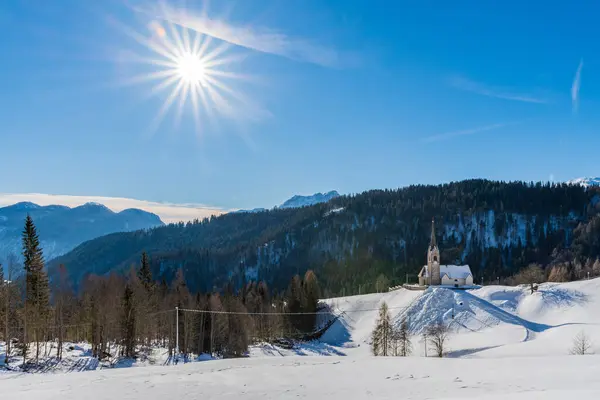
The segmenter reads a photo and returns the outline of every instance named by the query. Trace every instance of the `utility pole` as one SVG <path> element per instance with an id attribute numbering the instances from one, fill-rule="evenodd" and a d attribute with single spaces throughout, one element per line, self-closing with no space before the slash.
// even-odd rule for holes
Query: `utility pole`
<path id="1" fill-rule="evenodd" d="M 178 306 L 175 307 L 176 315 L 176 355 L 178 358 L 179 354 L 179 322 L 178 324 L 179 318 L 179 310 Z"/>

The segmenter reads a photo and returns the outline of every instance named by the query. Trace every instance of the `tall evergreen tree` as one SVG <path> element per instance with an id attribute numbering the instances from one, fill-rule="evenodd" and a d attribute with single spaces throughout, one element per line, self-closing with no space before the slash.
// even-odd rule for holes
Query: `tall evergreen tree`
<path id="1" fill-rule="evenodd" d="M 302 282 L 299 276 L 295 275 L 290 282 L 286 295 L 286 310 L 288 313 L 297 314 L 289 316 L 291 326 L 297 330 L 302 330 L 303 320 L 301 315 L 296 315 L 302 312 L 303 292 L 302 286 Z"/>
<path id="2" fill-rule="evenodd" d="M 22 242 L 24 262 L 26 288 L 25 305 L 25 327 L 23 353 L 25 361 L 27 352 L 27 344 L 31 338 L 36 344 L 36 362 L 39 358 L 41 340 L 44 336 L 45 330 L 48 325 L 49 309 L 49 287 L 48 278 L 44 269 L 43 253 L 40 244 L 38 235 L 32 218 L 28 215 L 25 222 L 25 226 L 22 236 Z"/>
<path id="3" fill-rule="evenodd" d="M 148 293 L 149 292 L 153 291 L 155 284 L 152 275 L 150 267 L 149 258 L 146 252 L 143 252 L 141 258 L 141 263 L 140 268 L 138 271 L 138 277 L 140 281 Z"/>
<path id="4" fill-rule="evenodd" d="M 136 334 L 135 329 L 135 312 L 134 293 L 129 283 L 125 287 L 123 295 L 122 304 L 123 311 L 121 324 L 122 328 L 123 346 L 123 354 L 127 357 L 133 357 L 135 354 Z"/>

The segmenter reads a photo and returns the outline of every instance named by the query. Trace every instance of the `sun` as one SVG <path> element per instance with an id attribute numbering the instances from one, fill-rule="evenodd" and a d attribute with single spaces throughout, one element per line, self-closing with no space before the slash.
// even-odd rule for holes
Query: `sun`
<path id="1" fill-rule="evenodd" d="M 148 37 L 127 27 L 122 27 L 127 35 L 143 46 L 148 54 L 141 54 L 134 51 L 128 51 L 122 61 L 145 65 L 150 68 L 142 70 L 123 82 L 127 85 L 153 82 L 149 96 L 154 96 L 162 92 L 166 92 L 162 105 L 150 123 L 150 134 L 157 130 L 171 109 L 175 108 L 175 125 L 179 125 L 185 109 L 192 110 L 197 135 L 201 133 L 204 123 L 218 116 L 223 116 L 229 119 L 251 121 L 270 115 L 252 100 L 248 99 L 238 90 L 241 84 L 250 80 L 250 75 L 232 71 L 240 68 L 240 62 L 244 57 L 239 54 L 232 54 L 228 52 L 231 45 L 226 42 L 213 42 L 213 37 L 170 23 L 166 23 L 166 28 L 155 21 L 149 25 L 151 36 Z M 236 81 L 236 87 L 232 86 L 232 81 Z"/>
<path id="2" fill-rule="evenodd" d="M 189 85 L 199 84 L 205 87 L 207 79 L 207 68 L 204 61 L 200 55 L 186 52 L 176 60 L 176 71 L 180 78 Z"/>

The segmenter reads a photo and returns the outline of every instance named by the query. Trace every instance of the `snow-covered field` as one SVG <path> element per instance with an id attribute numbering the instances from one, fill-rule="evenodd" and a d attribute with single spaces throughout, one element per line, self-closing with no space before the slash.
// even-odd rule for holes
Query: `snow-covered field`
<path id="1" fill-rule="evenodd" d="M 600 398 L 600 359 L 597 355 L 577 356 L 569 354 L 574 336 L 583 331 L 592 341 L 592 352 L 600 355 L 600 279 L 562 284 L 544 284 L 532 295 L 526 287 L 489 286 L 467 291 L 438 288 L 422 292 L 405 290 L 324 300 L 340 317 L 319 342 L 305 343 L 290 351 L 267 344 L 251 347 L 250 358 L 164 366 L 158 353 L 143 365 L 154 364 L 162 367 L 105 369 L 79 374 L 0 374 L 0 391 L 8 398 L 19 395 L 23 400 L 53 398 L 64 400 L 79 398 L 102 399 L 106 398 L 159 399 L 169 395 L 217 398 L 280 399 L 302 397 L 335 399 L 376 398 L 397 398 L 560 399 L 574 395 L 581 399 Z M 370 356 L 369 340 L 380 304 L 384 301 L 388 304 L 394 323 L 399 324 L 404 317 L 415 334 L 413 339 L 414 353 L 410 358 Z M 419 335 L 429 324 L 442 319 L 451 324 L 453 333 L 448 344 L 448 359 L 423 358 L 426 348 Z"/>
<path id="2" fill-rule="evenodd" d="M 368 358 L 364 359 L 319 357 L 256 358 L 218 361 L 164 367 L 132 368 L 59 375 L 32 374 L 25 376 L 0 376 L 0 387 L 3 398 L 24 400 L 133 399 L 153 400 L 170 399 L 282 399 L 303 398 L 337 400 L 366 399 L 510 399 L 597 399 L 600 394 L 600 365 L 595 357 L 574 357 L 563 356 L 546 358 L 476 359 L 439 359 L 418 357 L 402 358 Z"/>

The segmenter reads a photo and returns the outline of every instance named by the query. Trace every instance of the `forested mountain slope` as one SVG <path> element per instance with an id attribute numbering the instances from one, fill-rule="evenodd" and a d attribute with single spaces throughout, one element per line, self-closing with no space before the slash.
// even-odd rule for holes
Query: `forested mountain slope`
<path id="1" fill-rule="evenodd" d="M 596 189 L 579 186 L 469 180 L 435 186 L 412 186 L 396 190 L 372 190 L 358 195 L 338 197 L 327 203 L 294 209 L 278 209 L 255 213 L 234 213 L 186 224 L 174 224 L 145 231 L 113 234 L 87 242 L 50 263 L 51 273 L 61 262 L 77 281 L 89 273 L 104 274 L 112 270 L 124 270 L 138 261 L 142 250 L 151 255 L 154 277 L 171 281 L 177 269 L 181 268 L 191 289 L 207 290 L 230 283 L 239 286 L 250 280 L 264 280 L 273 289 L 284 290 L 292 275 L 312 269 L 316 272 L 326 295 L 357 292 L 360 286 L 368 290 L 380 274 L 387 276 L 392 284 L 404 282 L 406 274 L 415 274 L 423 263 L 430 233 L 431 219 L 435 217 L 443 264 L 457 262 L 470 264 L 477 280 L 508 276 L 531 262 L 549 263 L 568 249 L 566 257 L 596 257 L 600 251 L 600 244 L 594 233 L 600 224 L 596 219 L 598 200 Z"/>

